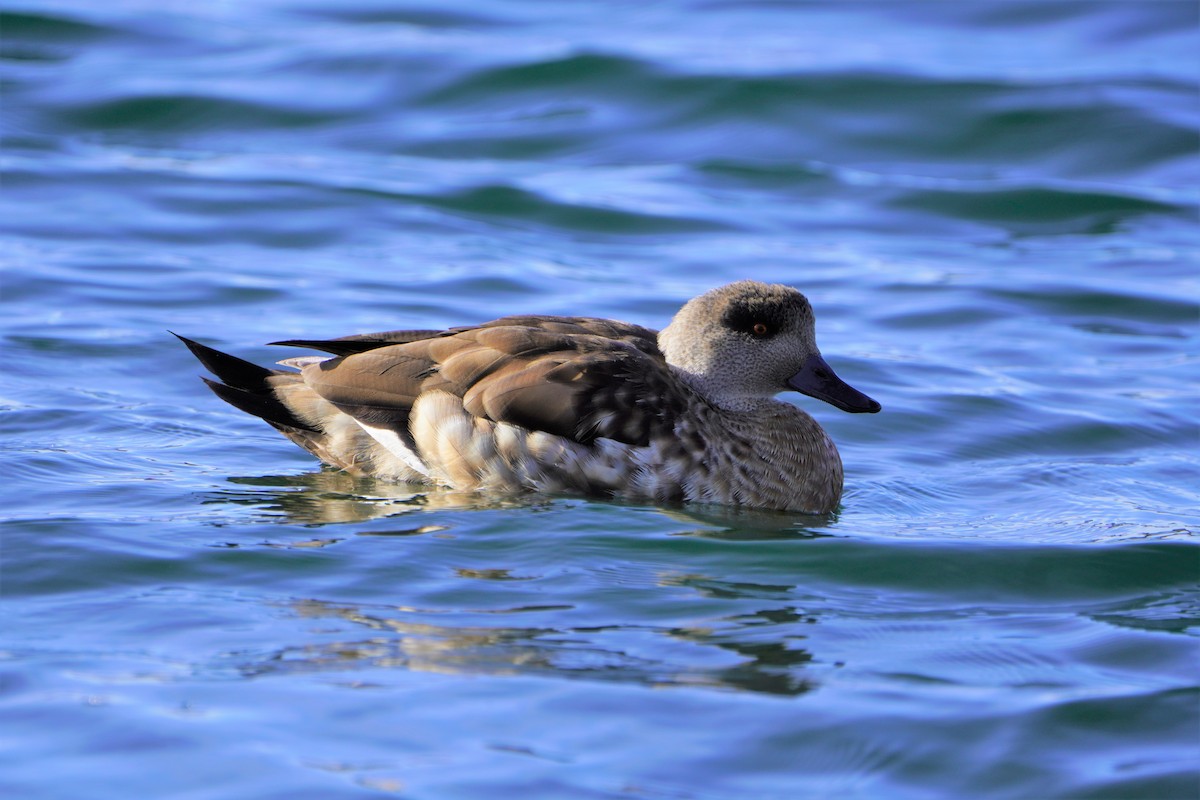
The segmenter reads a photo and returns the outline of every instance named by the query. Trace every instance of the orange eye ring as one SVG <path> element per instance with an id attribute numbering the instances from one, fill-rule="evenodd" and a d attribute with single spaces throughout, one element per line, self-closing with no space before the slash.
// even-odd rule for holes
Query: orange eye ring
<path id="1" fill-rule="evenodd" d="M 752 327 L 752 332 L 755 336 L 760 337 L 766 336 L 769 331 L 768 326 L 762 322 L 757 322 Z"/>

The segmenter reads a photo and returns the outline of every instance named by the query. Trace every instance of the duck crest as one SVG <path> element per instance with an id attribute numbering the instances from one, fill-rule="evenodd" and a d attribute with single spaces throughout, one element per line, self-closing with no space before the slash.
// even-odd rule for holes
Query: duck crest
<path id="1" fill-rule="evenodd" d="M 332 356 L 284 359 L 285 370 L 266 369 L 180 337 L 220 382 L 205 381 L 223 400 L 261 418 L 325 462 L 352 473 L 490 492 L 538 491 L 582 493 L 637 501 L 718 503 L 824 514 L 837 508 L 843 485 L 843 466 L 833 442 L 809 414 L 773 396 L 791 388 L 851 411 L 879 411 L 879 405 L 839 380 L 816 350 L 811 307 L 802 294 L 789 287 L 743 281 L 711 291 L 687 303 L 662 333 L 627 323 L 583 317 L 518 316 L 442 331 L 395 331 L 334 339 L 279 342 L 321 350 Z"/>

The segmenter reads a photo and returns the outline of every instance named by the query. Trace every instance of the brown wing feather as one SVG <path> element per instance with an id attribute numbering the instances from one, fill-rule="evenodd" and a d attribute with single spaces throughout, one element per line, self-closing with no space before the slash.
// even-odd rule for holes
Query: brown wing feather
<path id="1" fill-rule="evenodd" d="M 575 393 L 570 386 L 547 382 L 546 375 L 558 365 L 557 360 L 548 356 L 531 362 L 510 363 L 507 369 L 494 373 L 487 379 L 474 384 L 463 396 L 464 408 L 475 416 L 575 439 L 578 425 Z"/>
<path id="2" fill-rule="evenodd" d="M 509 316 L 478 327 L 515 326 L 532 328 L 548 332 L 574 336 L 594 336 L 609 340 L 624 342 L 647 354 L 662 357 L 657 344 L 657 332 L 639 325 L 601 318 L 578 317 L 515 316 Z"/>
<path id="3" fill-rule="evenodd" d="M 307 339 L 284 340 L 270 343 L 272 345 L 310 348 L 340 356 L 352 355 L 395 344 L 405 344 L 417 341 L 454 336 L 486 328 L 524 327 L 554 333 L 573 335 L 593 335 L 626 342 L 649 354 L 659 354 L 656 331 L 638 325 L 599 318 L 577 317 L 554 317 L 529 315 L 506 317 L 477 325 L 456 327 L 445 330 L 398 330 L 345 336 L 327 340 Z"/>
<path id="4" fill-rule="evenodd" d="M 686 401 L 687 390 L 670 373 L 649 328 L 589 318 L 510 317 L 476 327 L 459 329 L 403 343 L 386 345 L 322 362 L 304 370 L 305 380 L 320 395 L 363 422 L 397 428 L 407 434 L 407 420 L 413 404 L 422 392 L 442 390 L 463 398 L 465 410 L 477 416 L 586 442 L 602 437 L 644 446 L 656 430 L 670 429 Z"/>
<path id="5" fill-rule="evenodd" d="M 406 345 L 388 347 L 320 362 L 303 370 L 304 381 L 323 398 L 357 419 L 372 425 L 385 425 L 406 429 L 409 412 L 421 389 L 422 383 L 429 374 L 430 362 L 405 351 Z"/>

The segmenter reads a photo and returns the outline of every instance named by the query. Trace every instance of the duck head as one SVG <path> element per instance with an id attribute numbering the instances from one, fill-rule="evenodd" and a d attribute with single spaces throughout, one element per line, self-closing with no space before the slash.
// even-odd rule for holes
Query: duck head
<path id="1" fill-rule="evenodd" d="M 696 391 L 718 407 L 734 410 L 747 410 L 759 406 L 782 391 L 795 390 L 852 413 L 878 413 L 880 404 L 842 381 L 823 359 L 816 345 L 813 310 L 806 297 L 791 287 L 745 280 L 714 289 L 686 303 L 657 339 L 666 359 Z"/>

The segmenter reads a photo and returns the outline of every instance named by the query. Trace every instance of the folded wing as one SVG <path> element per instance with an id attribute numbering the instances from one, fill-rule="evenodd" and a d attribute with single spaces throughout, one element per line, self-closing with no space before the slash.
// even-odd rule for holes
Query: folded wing
<path id="1" fill-rule="evenodd" d="M 322 397 L 367 426 L 390 428 L 410 442 L 409 419 L 414 404 L 423 393 L 441 391 L 461 398 L 465 410 L 476 417 L 558 435 L 584 444 L 603 437 L 634 445 L 646 445 L 657 432 L 668 436 L 688 399 L 688 391 L 674 376 L 657 347 L 655 333 L 643 327 L 587 318 L 509 317 L 476 327 L 437 331 L 397 331 L 326 341 L 288 341 L 340 356 L 304 367 L 304 382 Z"/>

